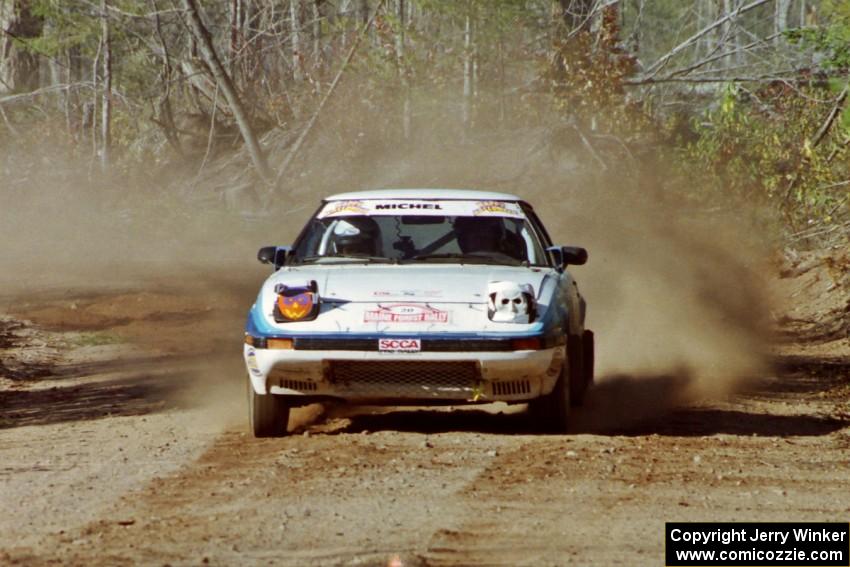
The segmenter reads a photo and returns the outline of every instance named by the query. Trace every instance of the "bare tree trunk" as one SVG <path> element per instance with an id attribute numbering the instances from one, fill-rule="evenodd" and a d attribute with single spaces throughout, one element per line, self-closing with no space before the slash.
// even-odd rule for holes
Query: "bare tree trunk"
<path id="1" fill-rule="evenodd" d="M 560 16 L 568 31 L 572 31 L 581 29 L 589 32 L 591 24 L 591 17 L 595 0 L 558 0 L 558 4 Z"/>
<path id="2" fill-rule="evenodd" d="M 109 24 L 107 10 L 107 0 L 101 0 L 101 22 L 103 61 L 102 73 L 103 77 L 101 135 L 101 167 L 105 172 L 110 168 L 111 154 L 111 145 L 112 79 L 111 44 Z"/>
<path id="3" fill-rule="evenodd" d="M 374 12 L 360 30 L 329 87 L 302 131 L 290 148 L 288 153 L 276 174 L 275 183 L 267 197 L 271 198 L 275 189 L 280 185 L 291 164 L 310 134 L 324 108 L 341 80 L 343 75 L 351 61 L 360 43 L 372 25 L 379 12 L 387 0 L 379 0 Z"/>
<path id="4" fill-rule="evenodd" d="M 323 68 L 324 62 L 322 50 L 322 13 L 320 7 L 321 0 L 314 0 L 312 3 L 312 14 L 313 20 L 312 24 L 313 56 L 313 66 L 319 76 L 321 76 Z M 316 80 L 317 85 L 321 85 L 321 80 Z"/>
<path id="5" fill-rule="evenodd" d="M 471 124 L 473 87 L 473 56 L 472 43 L 473 39 L 472 20 L 471 15 L 468 10 L 465 18 L 464 37 L 463 78 L 463 89 L 462 122 L 465 136 L 467 134 Z"/>
<path id="6" fill-rule="evenodd" d="M 71 90 L 67 88 L 64 98 L 64 106 L 63 111 L 65 115 L 65 122 L 68 139 L 73 142 L 77 142 L 77 136 L 75 135 L 74 122 L 72 116 L 72 110 L 74 105 L 73 100 L 73 94 Z M 74 58 L 72 54 L 73 47 L 65 51 L 65 60 L 66 68 L 65 75 L 68 85 L 78 79 L 74 75 Z"/>
<path id="7" fill-rule="evenodd" d="M 183 0 L 183 6 L 189 21 L 189 25 L 193 35 L 197 41 L 198 47 L 203 58 L 213 75 L 219 88 L 226 98 L 257 173 L 264 182 L 268 183 L 270 179 L 270 174 L 265 157 L 260 147 L 255 134 L 249 122 L 242 103 L 230 78 L 223 66 L 214 48 L 209 32 L 202 22 L 196 0 Z"/>
<path id="8" fill-rule="evenodd" d="M 735 20 L 730 19 L 725 22 L 722 27 L 723 46 L 728 46 L 735 32 L 735 27 L 737 23 Z M 723 0 L 723 15 L 727 16 L 733 12 L 733 0 Z M 730 61 L 728 57 L 719 62 L 723 70 L 730 68 Z M 735 56 L 737 59 L 737 52 Z"/>
<path id="9" fill-rule="evenodd" d="M 91 70 L 92 90 L 92 100 L 84 105 L 82 121 L 84 130 L 87 129 L 90 135 L 91 149 L 92 153 L 89 168 L 89 174 L 91 177 L 91 170 L 94 162 L 97 157 L 99 144 L 97 126 L 98 92 L 99 74 L 98 69 L 100 65 L 102 50 L 102 42 L 100 42 L 95 57 L 92 62 Z"/>
<path id="10" fill-rule="evenodd" d="M 357 10 L 359 22 L 364 25 L 368 22 L 370 13 L 368 0 L 358 0 Z"/>
<path id="11" fill-rule="evenodd" d="M 695 8 L 696 14 L 697 28 L 704 28 L 709 17 L 707 13 L 708 5 L 705 0 L 694 0 L 696 4 Z M 708 47 L 708 36 L 704 36 L 698 40 L 696 50 L 697 58 L 701 58 L 708 54 L 710 50 Z"/>
<path id="12" fill-rule="evenodd" d="M 775 0 L 774 33 L 780 34 L 788 29 L 788 15 L 791 4 L 791 0 Z M 782 41 L 782 35 L 777 35 L 776 40 L 777 44 Z"/>
<path id="13" fill-rule="evenodd" d="M 30 9 L 30 2 L 26 0 L 0 0 L 0 93 L 7 93 L 36 90 L 39 85 L 39 59 L 36 55 L 20 47 L 16 42 L 37 37 L 41 34 L 43 24 L 42 20 L 34 15 Z"/>
<path id="14" fill-rule="evenodd" d="M 499 82 L 499 122 L 502 123 L 506 120 L 506 92 L 505 80 L 506 76 L 504 52 L 504 37 L 501 30 L 499 34 L 498 47 Z"/>
<path id="15" fill-rule="evenodd" d="M 406 24 L 405 13 L 405 0 L 397 0 L 397 15 L 399 22 L 399 29 L 396 39 L 397 68 L 402 91 L 402 107 L 401 111 L 402 119 L 402 135 L 405 140 L 410 139 L 411 121 L 411 96 L 406 64 L 404 59 L 405 53 L 405 28 Z"/>
<path id="16" fill-rule="evenodd" d="M 48 59 L 46 64 L 48 76 L 42 83 L 52 86 L 59 86 L 70 82 L 65 76 L 62 60 L 62 52 L 58 52 L 55 56 Z M 55 91 L 55 96 L 51 97 L 57 110 L 63 111 L 65 106 L 64 101 L 69 91 L 60 89 Z M 44 34 L 50 36 L 56 33 L 55 26 L 52 19 L 47 19 L 44 24 Z"/>
<path id="17" fill-rule="evenodd" d="M 154 28 L 162 50 L 162 69 L 160 73 L 160 79 L 164 87 L 158 106 L 158 116 L 156 120 L 168 142 L 178 156 L 183 157 L 184 155 L 179 136 L 178 130 L 175 124 L 173 111 L 170 99 L 173 70 L 168 45 L 163 34 L 158 5 L 156 0 L 151 0 L 154 16 Z"/>
<path id="18" fill-rule="evenodd" d="M 300 19 L 301 7 L 301 0 L 290 0 L 291 43 L 292 49 L 293 80 L 300 82 L 303 78 L 302 57 L 300 35 L 301 23 Z"/>
<path id="19" fill-rule="evenodd" d="M 242 0 L 231 0 L 231 21 L 229 53 L 229 71 L 235 83 L 238 82 L 237 77 L 237 60 L 239 55 L 242 14 L 243 9 Z"/>

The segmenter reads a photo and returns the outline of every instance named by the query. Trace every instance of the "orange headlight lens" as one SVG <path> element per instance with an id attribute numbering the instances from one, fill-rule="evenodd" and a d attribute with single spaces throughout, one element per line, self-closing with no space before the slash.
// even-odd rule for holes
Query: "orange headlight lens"
<path id="1" fill-rule="evenodd" d="M 266 342 L 267 342 L 267 349 L 273 349 L 292 350 L 294 347 L 294 343 L 292 339 L 286 338 L 268 338 Z"/>

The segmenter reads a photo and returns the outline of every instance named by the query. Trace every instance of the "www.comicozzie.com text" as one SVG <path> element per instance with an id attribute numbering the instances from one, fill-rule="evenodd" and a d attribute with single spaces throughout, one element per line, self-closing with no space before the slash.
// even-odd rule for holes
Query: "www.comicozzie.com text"
<path id="1" fill-rule="evenodd" d="M 774 542 L 786 544 L 793 534 L 794 542 L 837 542 L 846 541 L 847 531 L 838 530 L 802 528 L 770 530 L 740 528 L 734 529 L 719 529 L 707 531 L 692 531 L 675 528 L 669 533 L 672 541 L 683 541 L 697 544 L 702 543 L 721 543 L 725 545 L 734 542 Z"/>

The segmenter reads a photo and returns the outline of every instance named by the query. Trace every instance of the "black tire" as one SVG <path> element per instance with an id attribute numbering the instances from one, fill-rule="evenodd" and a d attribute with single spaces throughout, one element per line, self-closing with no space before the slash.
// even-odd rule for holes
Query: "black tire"
<path id="1" fill-rule="evenodd" d="M 594 380 L 595 352 L 595 344 L 594 333 L 589 330 L 585 330 L 582 337 L 582 342 L 583 354 L 582 361 L 586 387 L 588 388 L 593 384 Z"/>
<path id="2" fill-rule="evenodd" d="M 584 352 L 582 337 L 575 335 L 568 335 L 567 342 L 567 353 L 570 394 L 570 402 L 573 407 L 577 407 L 582 405 L 588 385 L 586 381 L 586 377 L 583 358 Z"/>
<path id="3" fill-rule="evenodd" d="M 529 405 L 529 411 L 539 429 L 546 432 L 557 433 L 567 433 L 571 405 L 570 400 L 569 366 L 570 362 L 568 357 L 563 366 L 553 390 L 548 394 L 532 401 Z"/>
<path id="4" fill-rule="evenodd" d="M 271 394 L 261 395 L 256 394 L 249 379 L 248 387 L 249 423 L 255 437 L 281 437 L 286 435 L 290 411 L 290 407 L 286 403 L 285 399 L 281 396 Z"/>

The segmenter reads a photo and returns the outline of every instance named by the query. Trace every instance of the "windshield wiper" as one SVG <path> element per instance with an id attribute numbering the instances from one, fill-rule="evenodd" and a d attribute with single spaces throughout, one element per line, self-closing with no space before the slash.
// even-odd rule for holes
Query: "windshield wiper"
<path id="1" fill-rule="evenodd" d="M 351 254 L 340 255 L 338 254 L 334 255 L 314 255 L 296 259 L 301 263 L 316 262 L 322 260 L 340 260 L 344 262 L 348 262 L 352 261 L 356 262 L 379 263 L 397 263 L 398 259 L 378 256 L 371 256 Z"/>
<path id="2" fill-rule="evenodd" d="M 420 254 L 412 256 L 409 260 L 441 259 L 462 259 L 468 257 L 464 254 L 460 253 L 428 253 L 426 254 Z"/>
<path id="3" fill-rule="evenodd" d="M 433 253 L 431 254 L 425 254 L 415 255 L 405 261 L 425 261 L 434 259 L 438 260 L 443 259 L 458 260 L 462 263 L 486 263 L 504 264 L 507 263 L 498 258 L 486 254 L 476 253 L 470 253 L 466 254 L 460 253 Z"/>

